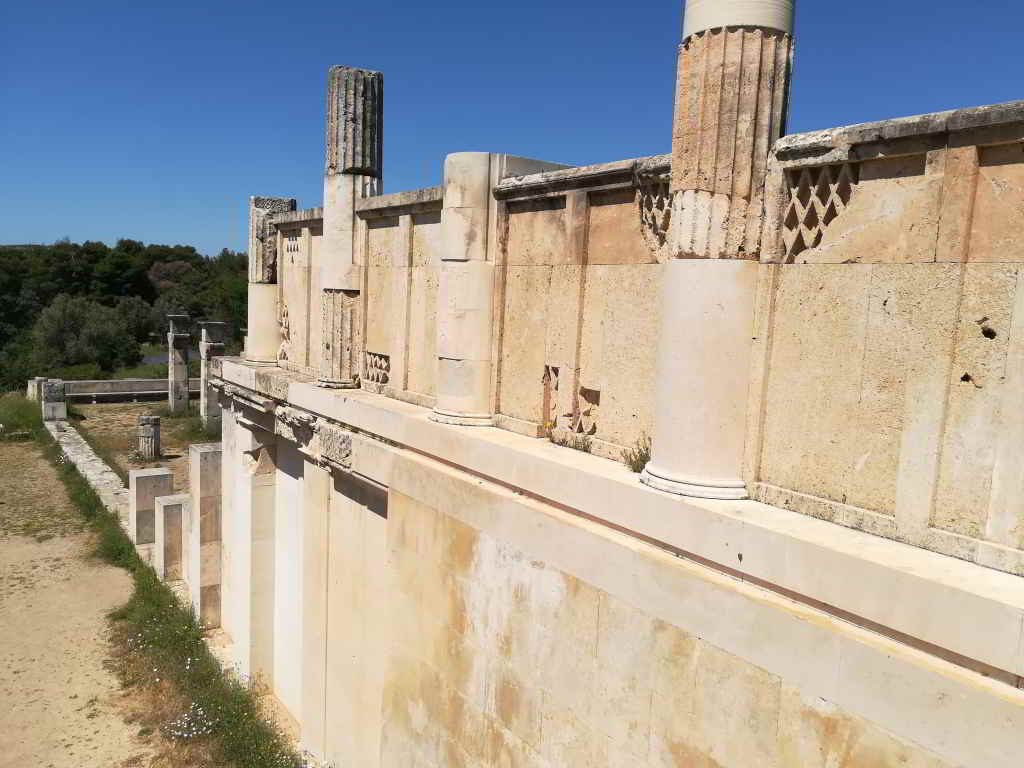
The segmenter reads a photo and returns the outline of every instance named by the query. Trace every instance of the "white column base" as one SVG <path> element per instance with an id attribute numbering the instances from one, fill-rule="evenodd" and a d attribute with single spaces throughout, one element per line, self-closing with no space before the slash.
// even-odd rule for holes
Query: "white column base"
<path id="1" fill-rule="evenodd" d="M 640 475 L 641 482 L 655 489 L 677 495 L 695 498 L 726 500 L 742 500 L 748 498 L 746 486 L 742 480 L 732 480 L 672 477 L 670 473 L 648 464 Z"/>
<path id="2" fill-rule="evenodd" d="M 494 417 L 491 415 L 478 415 L 458 413 L 435 409 L 429 416 L 429 419 L 438 423 L 461 426 L 494 426 Z"/>

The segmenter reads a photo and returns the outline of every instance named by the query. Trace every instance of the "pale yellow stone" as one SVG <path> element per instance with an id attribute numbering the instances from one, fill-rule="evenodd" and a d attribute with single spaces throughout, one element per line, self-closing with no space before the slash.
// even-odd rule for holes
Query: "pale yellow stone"
<path id="1" fill-rule="evenodd" d="M 1024 144 L 1018 143 L 981 149 L 980 162 L 970 238 L 969 258 L 970 262 L 1024 262 L 1024 246 L 1020 234 L 1020 223 L 1024 218 Z"/>

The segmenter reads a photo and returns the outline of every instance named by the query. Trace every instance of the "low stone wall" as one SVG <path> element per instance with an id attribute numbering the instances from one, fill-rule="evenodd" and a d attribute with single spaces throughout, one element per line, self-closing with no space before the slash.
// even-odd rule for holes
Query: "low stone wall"
<path id="1" fill-rule="evenodd" d="M 45 427 L 57 443 L 65 459 L 71 462 L 100 498 L 107 510 L 116 515 L 121 523 L 122 527 L 127 527 L 129 502 L 128 492 L 120 478 L 103 460 L 99 458 L 81 435 L 72 427 L 63 422 L 46 422 Z"/>
<path id="2" fill-rule="evenodd" d="M 158 379 L 126 379 L 69 381 L 65 382 L 66 399 L 70 401 L 85 402 L 131 402 L 166 399 L 168 392 L 168 381 L 165 377 Z M 201 379 L 192 377 L 189 381 L 189 396 L 198 396 L 201 390 Z"/>

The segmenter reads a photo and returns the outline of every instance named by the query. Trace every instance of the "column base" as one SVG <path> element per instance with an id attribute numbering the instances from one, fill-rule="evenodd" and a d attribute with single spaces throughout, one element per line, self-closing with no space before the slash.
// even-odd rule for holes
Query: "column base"
<path id="1" fill-rule="evenodd" d="M 457 413 L 434 409 L 428 418 L 435 422 L 445 424 L 463 426 L 494 426 L 494 417 L 491 415 L 478 415 Z"/>
<path id="2" fill-rule="evenodd" d="M 654 489 L 686 497 L 722 500 L 743 500 L 749 497 L 743 480 L 726 480 L 672 477 L 666 472 L 662 472 L 648 463 L 641 474 L 640 481 Z"/>

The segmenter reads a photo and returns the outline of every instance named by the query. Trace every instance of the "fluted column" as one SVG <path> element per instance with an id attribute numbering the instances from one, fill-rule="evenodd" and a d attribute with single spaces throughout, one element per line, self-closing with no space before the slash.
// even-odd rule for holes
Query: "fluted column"
<path id="1" fill-rule="evenodd" d="M 665 491 L 703 498 L 737 499 L 747 497 L 742 468 L 751 359 L 755 292 L 764 212 L 764 185 L 769 151 L 784 129 L 792 49 L 793 0 L 688 0 L 686 8 L 682 43 L 679 48 L 672 156 L 673 207 L 670 234 L 671 256 L 663 274 L 652 458 L 641 476 L 644 483 Z"/>
<path id="2" fill-rule="evenodd" d="M 277 231 L 271 221 L 274 214 L 296 210 L 296 200 L 289 198 L 263 197 L 251 197 L 249 209 L 249 274 L 248 297 L 248 335 L 246 341 L 245 357 L 250 362 L 266 364 L 276 364 L 281 344 L 281 333 L 278 308 L 277 263 Z"/>
<path id="3" fill-rule="evenodd" d="M 321 247 L 321 307 L 323 322 L 321 368 L 318 384 L 331 388 L 358 387 L 359 359 L 362 353 L 360 292 L 362 283 L 360 268 L 355 262 L 356 200 L 379 194 L 382 172 L 383 130 L 383 77 L 381 73 L 335 65 L 328 73 L 323 235 Z"/>

